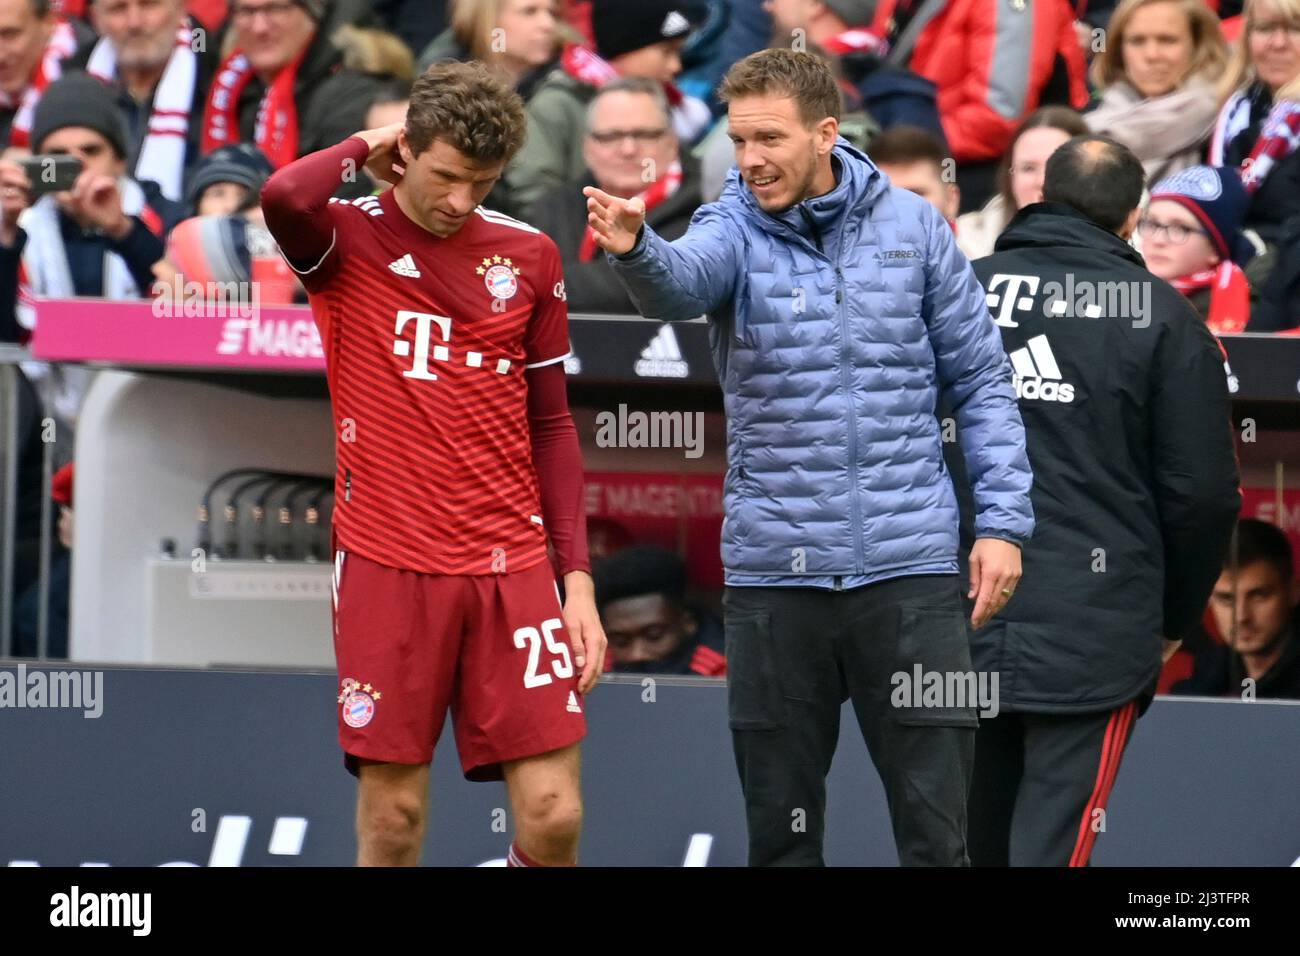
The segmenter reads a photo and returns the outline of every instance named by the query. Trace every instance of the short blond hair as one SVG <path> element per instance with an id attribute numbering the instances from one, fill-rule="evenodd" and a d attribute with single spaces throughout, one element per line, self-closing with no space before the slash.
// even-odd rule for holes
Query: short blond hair
<path id="1" fill-rule="evenodd" d="M 810 127 L 828 117 L 841 119 L 842 97 L 831 69 L 825 61 L 812 53 L 781 49 L 765 49 L 752 54 L 735 63 L 726 73 L 718 90 L 719 99 L 726 104 L 744 96 L 777 94 L 792 97 L 795 101 L 805 125 Z"/>

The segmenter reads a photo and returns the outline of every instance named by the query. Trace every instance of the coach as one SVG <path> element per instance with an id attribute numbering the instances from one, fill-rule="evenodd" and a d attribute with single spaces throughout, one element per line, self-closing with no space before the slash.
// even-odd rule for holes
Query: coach
<path id="1" fill-rule="evenodd" d="M 1020 211 L 997 241 L 995 254 L 975 263 L 1012 364 L 1032 467 L 1036 531 L 1024 550 L 1024 584 L 998 621 L 974 634 L 972 652 L 977 669 L 1000 674 L 1000 713 L 979 723 L 970 811 L 970 848 L 974 865 L 1083 866 L 1106 823 L 1106 803 L 1135 719 L 1152 697 L 1162 661 L 1205 610 L 1240 504 L 1223 354 L 1216 340 L 1181 294 L 1149 272 L 1127 240 L 1136 225 L 1144 175 L 1139 159 L 1113 139 L 1085 134 L 1061 146 L 1047 161 L 1043 201 Z M 1222 191 L 1216 172 L 1188 170 L 1184 191 L 1210 204 Z"/>
<path id="2" fill-rule="evenodd" d="M 970 672 L 969 650 L 957 561 L 957 504 L 942 456 L 936 402 L 941 393 L 956 411 L 979 511 L 969 592 L 974 623 L 982 624 L 1006 602 L 1020 577 L 1020 545 L 1032 532 L 1029 468 L 1008 365 L 978 283 L 942 217 L 924 199 L 892 186 L 867 158 L 837 136 L 840 95 L 827 65 L 808 53 L 765 49 L 733 65 L 720 87 L 738 160 L 721 200 L 698 210 L 686 235 L 670 245 L 644 225 L 644 204 L 589 189 L 589 221 L 643 316 L 679 321 L 706 313 L 729 422 L 723 541 L 730 728 L 747 809 L 750 864 L 822 864 L 826 777 L 837 742 L 841 704 L 850 698 L 886 790 L 900 860 L 905 864 L 967 864 L 965 809 L 976 721 L 974 701 L 932 700 L 929 707 L 896 707 L 890 697 L 898 674 Z"/>

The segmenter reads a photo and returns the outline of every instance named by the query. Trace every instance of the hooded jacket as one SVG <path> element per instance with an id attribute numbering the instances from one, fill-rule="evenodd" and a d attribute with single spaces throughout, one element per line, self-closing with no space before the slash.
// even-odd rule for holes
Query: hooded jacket
<path id="1" fill-rule="evenodd" d="M 950 227 L 926 200 L 893 186 L 868 158 L 841 138 L 832 151 L 836 188 L 773 216 L 763 210 L 733 168 L 721 199 L 698 210 L 685 237 L 669 244 L 647 226 L 628 255 L 610 258 L 642 315 L 672 322 L 709 314 L 711 347 L 729 421 L 722 554 L 727 574 L 809 578 L 852 575 L 858 584 L 902 575 L 955 572 L 958 539 L 956 501 L 942 455 L 935 400 L 942 393 L 955 409 L 975 490 L 979 535 L 1023 541 L 1033 529 L 1028 493 L 1031 481 L 1006 358 L 969 264 L 956 247 Z"/>
<path id="2" fill-rule="evenodd" d="M 1032 467 L 1035 532 L 1023 551 L 1023 576 L 1012 599 L 991 624 L 972 635 L 974 669 L 999 673 L 1000 707 L 1011 712 L 1109 711 L 1152 691 L 1161 665 L 1162 638 L 1179 639 L 1199 620 L 1219 572 L 1240 505 L 1224 358 L 1217 341 L 1181 294 L 1146 270 L 1139 254 L 1120 238 L 1063 203 L 1038 203 L 1021 209 L 998 240 L 995 253 L 974 263 L 1009 355 Z"/>

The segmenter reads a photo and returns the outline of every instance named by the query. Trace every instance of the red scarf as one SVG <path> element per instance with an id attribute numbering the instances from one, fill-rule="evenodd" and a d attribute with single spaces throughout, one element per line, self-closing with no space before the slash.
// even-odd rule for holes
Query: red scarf
<path id="1" fill-rule="evenodd" d="M 1185 296 L 1206 288 L 1211 288 L 1209 312 L 1205 319 L 1211 331 L 1217 334 L 1229 334 L 1243 331 L 1249 318 L 1250 310 L 1250 288 L 1244 272 L 1235 263 L 1225 260 L 1216 267 L 1172 280 L 1171 284 Z"/>
<path id="2" fill-rule="evenodd" d="M 644 202 L 647 215 L 653 209 L 675 193 L 681 184 L 683 174 L 680 162 L 675 161 L 668 169 L 664 176 L 657 180 L 635 198 L 640 198 Z M 590 262 L 594 257 L 597 249 L 596 232 L 589 226 L 587 226 L 578 254 L 579 262 Z"/>
<path id="3" fill-rule="evenodd" d="M 298 69 L 311 45 L 309 41 L 295 60 L 279 71 L 265 93 L 258 107 L 253 138 L 254 143 L 265 153 L 273 168 L 278 169 L 297 158 L 299 135 L 295 88 Z M 254 75 L 251 65 L 241 51 L 235 49 L 221 65 L 211 85 L 205 111 L 201 151 L 205 155 L 224 145 L 240 142 L 242 138 L 239 129 L 238 104 L 243 91 Z"/>
<path id="4" fill-rule="evenodd" d="M 55 26 L 29 85 L 17 100 L 0 90 L 0 108 L 17 110 L 11 125 L 9 145 L 31 149 L 30 131 L 36 107 L 41 96 L 50 83 L 60 78 L 62 74 L 62 61 L 76 53 L 77 42 L 74 30 L 68 22 L 61 20 Z"/>

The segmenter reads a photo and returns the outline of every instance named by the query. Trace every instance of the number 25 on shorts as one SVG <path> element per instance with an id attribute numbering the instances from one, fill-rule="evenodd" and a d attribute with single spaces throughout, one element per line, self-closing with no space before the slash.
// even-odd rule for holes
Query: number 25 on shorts
<path id="1" fill-rule="evenodd" d="M 555 637 L 554 632 L 564 627 L 560 618 L 552 618 L 542 622 L 540 635 L 537 628 L 529 626 L 519 628 L 514 633 L 513 640 L 517 649 L 529 648 L 528 664 L 524 676 L 524 687 L 529 689 L 550 684 L 552 680 L 551 674 L 537 672 L 543 638 L 548 650 L 558 658 L 549 663 L 555 676 L 564 679 L 571 678 L 574 672 L 567 641 Z"/>

